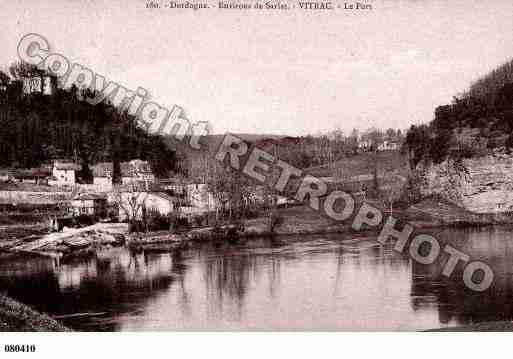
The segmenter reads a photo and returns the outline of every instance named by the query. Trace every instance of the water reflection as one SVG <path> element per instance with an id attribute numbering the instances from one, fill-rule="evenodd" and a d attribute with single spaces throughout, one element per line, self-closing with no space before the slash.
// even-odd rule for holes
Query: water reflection
<path id="1" fill-rule="evenodd" d="M 170 286 L 174 279 L 172 274 L 173 262 L 169 255 L 133 254 L 125 250 L 116 249 L 106 252 L 99 252 L 96 258 L 65 264 L 56 269 L 50 261 L 38 259 L 27 262 L 19 260 L 0 263 L 0 288 L 9 295 L 54 316 L 65 316 L 71 314 L 99 314 L 94 320 L 83 319 L 75 320 L 69 323 L 64 319 L 65 324 L 69 324 L 78 330 L 105 330 L 112 331 L 120 329 L 119 319 L 121 315 L 140 312 L 148 298 L 157 295 Z"/>
<path id="2" fill-rule="evenodd" d="M 267 238 L 228 245 L 205 245 L 170 253 L 132 253 L 125 249 L 114 249 L 98 253 L 96 257 L 63 265 L 57 268 L 48 260 L 0 261 L 0 287 L 10 295 L 54 316 L 68 316 L 64 323 L 78 330 L 134 330 L 243 329 L 270 330 L 416 330 L 486 321 L 513 319 L 512 282 L 513 264 L 509 259 L 513 252 L 510 228 L 495 228 L 482 231 L 449 230 L 436 233 L 438 237 L 465 251 L 473 258 L 487 261 L 495 271 L 496 279 L 492 288 L 484 293 L 474 293 L 464 287 L 460 265 L 450 280 L 440 275 L 444 262 L 429 266 L 417 264 L 392 250 L 391 245 L 381 246 L 372 238 L 351 239 L 340 235 Z"/>
<path id="3" fill-rule="evenodd" d="M 463 268 L 461 265 L 457 266 L 450 280 L 441 275 L 444 262 L 435 265 L 427 266 L 413 263 L 412 298 L 412 307 L 416 310 L 420 308 L 433 307 L 438 308 L 440 324 L 447 324 L 455 323 L 460 325 L 490 321 L 507 320 L 513 320 L 513 264 L 512 260 L 513 250 L 513 241 L 511 229 L 498 227 L 484 230 L 447 230 L 437 234 L 444 242 L 458 240 L 458 248 L 468 254 L 474 260 L 481 260 L 490 265 L 495 275 L 493 284 L 489 290 L 481 293 L 474 292 L 465 287 L 462 277 Z"/>

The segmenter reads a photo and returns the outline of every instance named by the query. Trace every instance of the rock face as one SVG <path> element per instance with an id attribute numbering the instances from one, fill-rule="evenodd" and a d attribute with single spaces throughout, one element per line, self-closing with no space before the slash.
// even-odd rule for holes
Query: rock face
<path id="1" fill-rule="evenodd" d="M 424 181 L 421 185 L 421 191 L 423 195 L 438 194 L 458 204 L 471 211 L 481 213 L 490 213 L 505 212 L 513 210 L 513 155 L 497 154 L 477 158 L 467 159 L 458 162 L 447 160 L 437 165 L 433 165 L 422 168 Z"/>

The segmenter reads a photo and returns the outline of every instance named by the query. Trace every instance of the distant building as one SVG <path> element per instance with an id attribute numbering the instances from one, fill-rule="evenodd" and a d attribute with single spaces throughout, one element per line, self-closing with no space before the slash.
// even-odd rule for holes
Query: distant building
<path id="1" fill-rule="evenodd" d="M 80 166 L 68 160 L 55 160 L 52 167 L 52 177 L 49 184 L 53 185 L 70 186 L 76 184 L 76 172 L 80 170 Z"/>
<path id="2" fill-rule="evenodd" d="M 10 178 L 10 171 L 6 169 L 0 169 L 0 182 L 7 182 Z"/>
<path id="3" fill-rule="evenodd" d="M 151 166 L 147 161 L 137 160 L 131 160 L 133 161 L 121 163 L 121 184 L 140 183 L 146 184 L 148 188 L 149 185 L 155 182 L 155 177 L 152 171 Z M 93 175 L 93 184 L 104 190 L 112 190 L 113 165 L 112 162 L 103 162 L 94 165 L 92 169 Z"/>
<path id="4" fill-rule="evenodd" d="M 165 178 L 163 179 L 158 179 L 157 182 L 158 186 L 163 190 L 174 193 L 175 195 L 180 196 L 185 196 L 186 190 L 186 181 L 181 179 L 171 178 Z"/>
<path id="5" fill-rule="evenodd" d="M 103 217 L 107 217 L 107 211 L 108 207 L 107 202 L 107 198 L 105 195 L 88 193 L 83 193 L 77 195 L 73 197 L 70 203 L 70 213 L 75 216 L 81 215 L 85 215 Z"/>
<path id="6" fill-rule="evenodd" d="M 362 139 L 358 141 L 358 149 L 361 151 L 367 151 L 371 149 L 372 145 L 372 141 L 370 140 L 364 140 Z"/>
<path id="7" fill-rule="evenodd" d="M 390 151 L 397 150 L 399 149 L 399 145 L 397 142 L 393 141 L 388 141 L 386 140 L 378 146 L 378 151 Z"/>

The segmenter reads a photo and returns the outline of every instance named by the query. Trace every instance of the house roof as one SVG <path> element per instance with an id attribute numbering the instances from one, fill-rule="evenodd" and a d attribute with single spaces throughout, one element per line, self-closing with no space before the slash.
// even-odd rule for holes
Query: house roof
<path id="1" fill-rule="evenodd" d="M 151 192 L 148 194 L 156 196 L 171 202 L 175 200 L 175 198 L 163 192 Z"/>
<path id="2" fill-rule="evenodd" d="M 43 168 L 32 168 L 30 169 L 19 169 L 11 171 L 8 172 L 9 175 L 16 178 L 33 178 L 37 177 L 39 178 L 44 177 L 42 178 L 50 177 L 52 172 L 47 169 Z"/>
<path id="3" fill-rule="evenodd" d="M 138 193 L 145 194 L 149 196 L 155 196 L 171 202 L 177 199 L 174 197 L 166 193 L 162 192 L 150 191 L 152 190 L 147 191 L 143 190 L 137 191 L 125 191 L 121 190 L 121 193 Z"/>
<path id="4" fill-rule="evenodd" d="M 147 161 L 137 160 L 133 160 L 129 162 L 121 162 L 121 173 L 122 177 L 131 177 L 135 178 L 149 175 L 153 175 L 153 173 L 150 165 Z M 94 177 L 107 177 L 112 178 L 113 166 L 112 162 L 102 162 L 93 166 L 92 171 Z"/>
<path id="5" fill-rule="evenodd" d="M 58 170 L 69 170 L 78 171 L 80 170 L 80 166 L 72 163 L 59 163 L 61 164 L 56 164 L 55 167 Z"/>
<path id="6" fill-rule="evenodd" d="M 104 199 L 106 200 L 107 198 L 105 194 L 93 193 L 80 193 L 73 197 L 73 200 L 97 200 Z"/>
<path id="7" fill-rule="evenodd" d="M 130 183 L 128 183 L 120 184 L 116 185 L 117 190 L 121 192 L 148 192 L 146 191 L 154 192 L 158 192 L 162 190 L 162 186 L 158 184 L 153 182 L 143 181 L 130 181 Z"/>
<path id="8" fill-rule="evenodd" d="M 52 166 L 58 170 L 72 170 L 76 171 L 80 170 L 80 166 L 76 164 L 70 160 L 66 160 L 65 159 L 61 160 L 55 160 Z"/>

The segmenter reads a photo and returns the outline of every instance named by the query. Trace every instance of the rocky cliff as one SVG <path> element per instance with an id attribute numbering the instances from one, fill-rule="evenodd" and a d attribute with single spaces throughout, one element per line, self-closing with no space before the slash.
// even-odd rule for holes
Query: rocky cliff
<path id="1" fill-rule="evenodd" d="M 496 153 L 482 157 L 460 160 L 462 161 L 447 160 L 437 165 L 428 165 L 421 168 L 423 180 L 421 186 L 422 195 L 438 194 L 451 201 L 471 211 L 481 213 L 492 213 L 513 211 L 513 155 Z"/>

